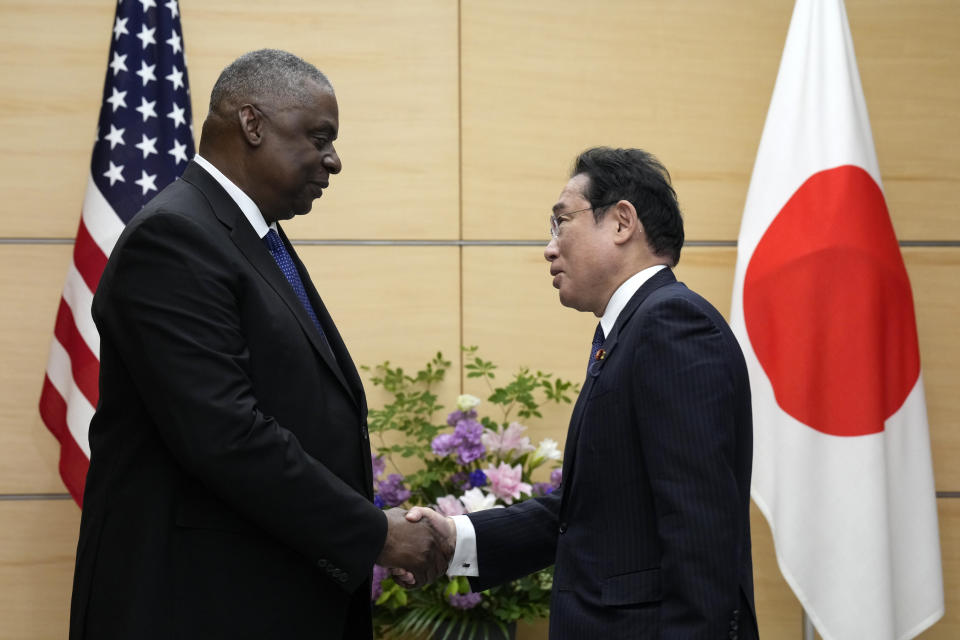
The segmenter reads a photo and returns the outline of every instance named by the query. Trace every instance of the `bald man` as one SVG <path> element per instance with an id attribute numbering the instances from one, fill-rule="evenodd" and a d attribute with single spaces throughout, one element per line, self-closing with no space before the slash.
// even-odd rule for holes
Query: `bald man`
<path id="1" fill-rule="evenodd" d="M 287 52 L 263 49 L 243 56 L 224 69 L 214 88 L 197 155 L 178 180 L 156 196 L 126 227 L 111 255 L 94 299 L 92 312 L 101 336 L 100 402 L 90 427 L 91 464 L 85 490 L 71 613 L 70 639 L 371 638 L 370 582 L 373 562 L 410 569 L 425 580 L 445 569 L 440 538 L 428 524 L 406 522 L 400 509 L 384 513 L 374 505 L 364 392 L 357 371 L 331 317 L 278 222 L 308 213 L 342 166 L 334 147 L 339 125 L 337 100 L 328 79 L 314 66 Z"/>

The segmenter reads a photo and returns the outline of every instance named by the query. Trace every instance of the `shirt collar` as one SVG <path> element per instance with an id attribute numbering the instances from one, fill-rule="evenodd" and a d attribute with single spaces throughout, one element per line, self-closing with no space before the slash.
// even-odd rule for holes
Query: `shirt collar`
<path id="1" fill-rule="evenodd" d="M 259 208 L 249 196 L 210 162 L 197 153 L 194 157 L 194 161 L 207 172 L 219 183 L 238 206 L 250 223 L 259 238 L 263 239 L 270 229 L 276 230 L 276 223 L 267 224 Z"/>
<path id="2" fill-rule="evenodd" d="M 660 264 L 649 267 L 633 275 L 617 288 L 608 302 L 600 322 L 605 338 L 610 335 L 616 321 L 627 303 L 641 286 L 651 277 L 667 265 Z"/>

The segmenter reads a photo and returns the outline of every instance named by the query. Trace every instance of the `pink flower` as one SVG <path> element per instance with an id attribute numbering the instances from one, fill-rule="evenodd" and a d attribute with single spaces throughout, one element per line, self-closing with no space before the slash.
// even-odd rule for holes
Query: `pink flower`
<path id="1" fill-rule="evenodd" d="M 527 428 L 519 423 L 513 422 L 504 430 L 501 424 L 495 432 L 487 428 L 483 433 L 482 441 L 487 451 L 502 457 L 514 453 L 519 456 L 535 450 L 528 437 L 522 435 Z"/>
<path id="2" fill-rule="evenodd" d="M 461 501 L 452 495 L 448 495 L 437 499 L 437 503 L 438 509 L 443 515 L 447 516 L 462 515 L 466 513 Z"/>
<path id="3" fill-rule="evenodd" d="M 484 470 L 488 480 L 490 491 L 507 504 L 512 504 L 513 500 L 520 498 L 521 493 L 531 494 L 532 486 L 522 481 L 522 468 L 519 464 L 513 467 L 506 463 L 501 463 L 498 468 L 491 467 Z"/>

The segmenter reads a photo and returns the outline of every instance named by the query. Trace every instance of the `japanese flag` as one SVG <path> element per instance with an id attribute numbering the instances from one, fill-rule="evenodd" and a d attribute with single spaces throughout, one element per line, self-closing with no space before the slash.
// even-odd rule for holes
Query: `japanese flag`
<path id="1" fill-rule="evenodd" d="M 943 616 L 944 604 L 935 496 L 925 401 L 911 288 L 888 213 L 847 19 L 842 0 L 797 0 L 746 201 L 739 238 L 731 322 L 747 358 L 753 395 L 755 445 L 752 496 L 772 528 L 780 570 L 825 640 L 860 638 L 897 640 L 915 636 Z"/>

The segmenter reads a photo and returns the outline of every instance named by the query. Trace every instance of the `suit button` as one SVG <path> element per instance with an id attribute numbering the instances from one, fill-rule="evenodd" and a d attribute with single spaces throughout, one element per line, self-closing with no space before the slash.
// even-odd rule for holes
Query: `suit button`
<path id="1" fill-rule="evenodd" d="M 568 526 L 566 522 L 561 522 L 558 529 L 560 534 L 564 534 L 567 530 Z"/>
<path id="2" fill-rule="evenodd" d="M 341 583 L 345 583 L 348 581 L 349 577 L 347 573 L 345 572 L 344 572 L 340 575 L 339 580 Z"/>
<path id="3" fill-rule="evenodd" d="M 316 562 L 317 566 L 321 568 L 325 568 L 327 565 L 327 560 L 325 559 L 321 559 Z"/>
<path id="4" fill-rule="evenodd" d="M 736 631 L 738 630 L 738 626 L 737 622 L 731 620 L 730 627 L 732 631 Z"/>
<path id="5" fill-rule="evenodd" d="M 732 640 L 737 640 L 738 636 L 738 634 L 734 631 L 730 631 L 728 635 L 728 637 Z"/>
<path id="6" fill-rule="evenodd" d="M 362 425 L 362 436 L 365 441 L 369 438 L 368 433 L 368 426 L 366 422 L 365 421 Z"/>

